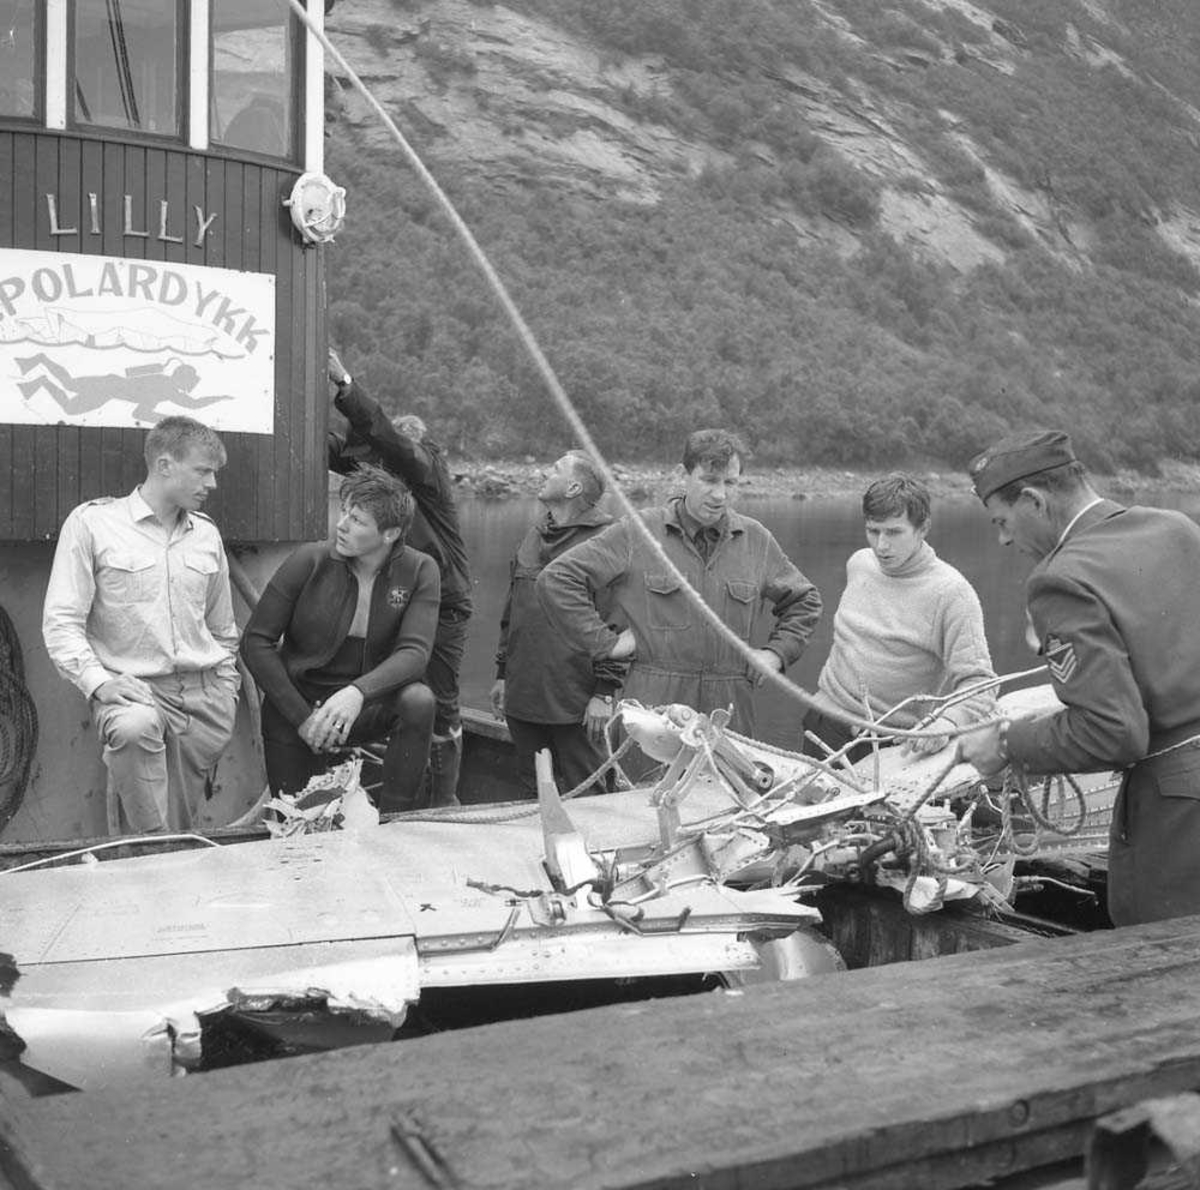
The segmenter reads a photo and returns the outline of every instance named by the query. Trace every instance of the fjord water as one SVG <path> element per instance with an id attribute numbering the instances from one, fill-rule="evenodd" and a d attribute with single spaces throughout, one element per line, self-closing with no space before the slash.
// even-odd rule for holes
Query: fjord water
<path id="1" fill-rule="evenodd" d="M 936 502 L 929 541 L 941 557 L 962 571 L 980 596 L 994 666 L 999 674 L 1027 670 L 1038 662 L 1026 643 L 1023 586 L 1032 563 L 1013 549 L 999 547 L 987 515 L 976 501 L 964 498 Z M 772 531 L 786 553 L 820 590 L 826 610 L 803 658 L 789 670 L 789 676 L 805 689 L 812 690 L 830 645 L 833 613 L 845 584 L 845 559 L 865 543 L 857 497 L 798 499 L 774 496 L 743 498 L 739 510 L 763 522 Z M 459 506 L 473 573 L 475 607 L 462 674 L 462 693 L 464 704 L 487 710 L 494 673 L 494 656 L 500 618 L 508 584 L 509 562 L 519 540 L 540 509 L 535 499 L 527 498 L 501 501 L 467 500 Z M 798 748 L 800 709 L 779 692 L 760 691 L 757 701 L 758 736 L 781 746 Z M 1179 509 L 1200 520 L 1200 493 L 1160 494 L 1141 502 Z"/>

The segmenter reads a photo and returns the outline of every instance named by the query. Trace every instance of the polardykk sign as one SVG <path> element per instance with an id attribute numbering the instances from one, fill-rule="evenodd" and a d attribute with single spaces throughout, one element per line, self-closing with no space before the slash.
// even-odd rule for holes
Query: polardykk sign
<path id="1" fill-rule="evenodd" d="M 216 430 L 270 434 L 274 429 L 275 277 L 205 266 L 64 253 L 0 249 L 0 424 L 144 427 L 172 414 L 194 415 Z"/>

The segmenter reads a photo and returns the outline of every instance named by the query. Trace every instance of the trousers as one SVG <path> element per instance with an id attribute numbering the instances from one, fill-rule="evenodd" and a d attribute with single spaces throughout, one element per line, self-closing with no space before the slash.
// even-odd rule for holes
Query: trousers
<path id="1" fill-rule="evenodd" d="M 200 806 L 209 788 L 213 770 L 233 732 L 239 683 L 217 675 L 215 669 L 144 678 L 154 697 L 154 706 L 140 703 L 107 704 L 92 700 L 92 714 L 103 748 L 103 758 L 107 771 L 107 824 L 110 835 L 192 830 L 198 820 Z"/>
<path id="2" fill-rule="evenodd" d="M 467 604 L 462 606 L 442 607 L 425 675 L 425 681 L 433 692 L 436 702 L 435 730 L 439 736 L 450 736 L 460 723 L 459 688 L 459 674 L 466 644 L 468 626 L 472 608 Z"/>
<path id="3" fill-rule="evenodd" d="M 1140 761 L 1126 771 L 1113 810 L 1109 844 L 1107 902 L 1110 917 L 1116 927 L 1200 913 L 1200 754 L 1200 748 L 1188 746 Z"/>
<path id="4" fill-rule="evenodd" d="M 436 704 L 433 693 L 424 682 L 412 682 L 387 696 L 365 702 L 344 743 L 348 747 L 387 740 L 382 769 L 382 785 L 377 808 L 387 813 L 416 808 L 428 759 Z M 262 707 L 262 733 L 268 782 L 273 794 L 300 792 L 311 778 L 326 771 L 345 758 L 342 750 L 314 754 L 295 728 L 266 697 Z"/>
<path id="5" fill-rule="evenodd" d="M 534 755 L 538 750 L 547 749 L 551 752 L 553 768 L 561 792 L 568 792 L 583 783 L 604 762 L 605 754 L 591 739 L 581 723 L 552 724 L 538 723 L 505 716 L 517 755 L 522 794 L 531 798 L 537 795 Z M 598 794 L 610 791 L 605 777 L 587 789 L 586 794 Z"/>

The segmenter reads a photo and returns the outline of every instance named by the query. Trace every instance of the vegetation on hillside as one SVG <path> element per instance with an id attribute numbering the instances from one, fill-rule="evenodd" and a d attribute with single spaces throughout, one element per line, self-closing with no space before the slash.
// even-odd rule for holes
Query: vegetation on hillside
<path id="1" fill-rule="evenodd" d="M 672 457 L 688 428 L 721 422 L 744 430 L 762 462 L 879 466 L 921 461 L 955 465 L 1008 427 L 1034 423 L 1066 425 L 1093 466 L 1152 468 L 1162 457 L 1200 458 L 1200 274 L 1154 231 L 1154 222 L 1200 193 L 1200 129 L 1157 84 L 1200 105 L 1200 82 L 1185 68 L 1200 50 L 1200 15 L 1183 0 L 1122 0 L 1120 29 L 1098 25 L 1085 7 L 1062 0 L 990 0 L 1017 52 L 1011 76 L 981 62 L 977 51 L 990 34 L 957 13 L 911 0 L 825 0 L 861 42 L 836 32 L 802 0 L 507 0 L 592 40 L 608 54 L 660 54 L 671 71 L 671 92 L 619 95 L 627 114 L 718 145 L 734 163 L 666 181 L 657 206 L 581 197 L 531 175 L 511 187 L 484 185 L 466 168 L 439 168 L 435 141 L 425 156 L 501 274 L 602 449 L 621 459 Z M 477 456 L 547 455 L 569 442 L 569 433 L 466 252 L 397 155 L 362 152 L 350 128 L 330 138 L 330 170 L 352 190 L 353 214 L 330 260 L 331 335 L 380 397 L 424 415 L 456 451 Z M 880 230 L 878 185 L 797 120 L 778 79 L 795 70 L 851 95 L 870 94 L 904 114 L 904 135 L 928 163 L 930 174 L 904 180 L 914 190 L 934 184 L 969 209 L 978 228 L 1004 250 L 1004 260 L 963 274 L 919 259 Z M 960 146 L 965 133 L 988 166 L 1044 197 L 1081 249 L 1075 260 L 1048 252 L 995 200 L 979 161 Z M 796 219 L 834 220 L 856 238 L 858 251 L 840 254 L 796 233 Z M 1067 53 L 1069 21 L 1077 35 L 1119 49 L 1138 76 Z"/>

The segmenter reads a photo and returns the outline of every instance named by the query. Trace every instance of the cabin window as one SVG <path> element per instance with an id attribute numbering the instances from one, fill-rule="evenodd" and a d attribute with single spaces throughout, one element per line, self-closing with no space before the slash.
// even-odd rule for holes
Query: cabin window
<path id="1" fill-rule="evenodd" d="M 286 6 L 275 0 L 213 0 L 211 8 L 212 36 L 212 82 L 210 100 L 210 137 L 213 144 L 278 158 L 296 160 L 302 50 L 298 24 Z"/>
<path id="2" fill-rule="evenodd" d="M 37 47 L 41 44 L 41 35 L 37 27 L 37 15 L 41 7 L 36 0 L 14 0 L 6 12 L 0 5 L 0 117 L 35 119 L 39 114 L 38 95 L 40 88 L 37 70 L 40 58 Z"/>
<path id="3" fill-rule="evenodd" d="M 161 136 L 180 137 L 183 131 L 179 81 L 182 57 L 181 13 L 179 0 L 76 0 L 72 7 L 74 23 L 74 73 L 71 100 L 75 124 L 139 131 Z"/>

